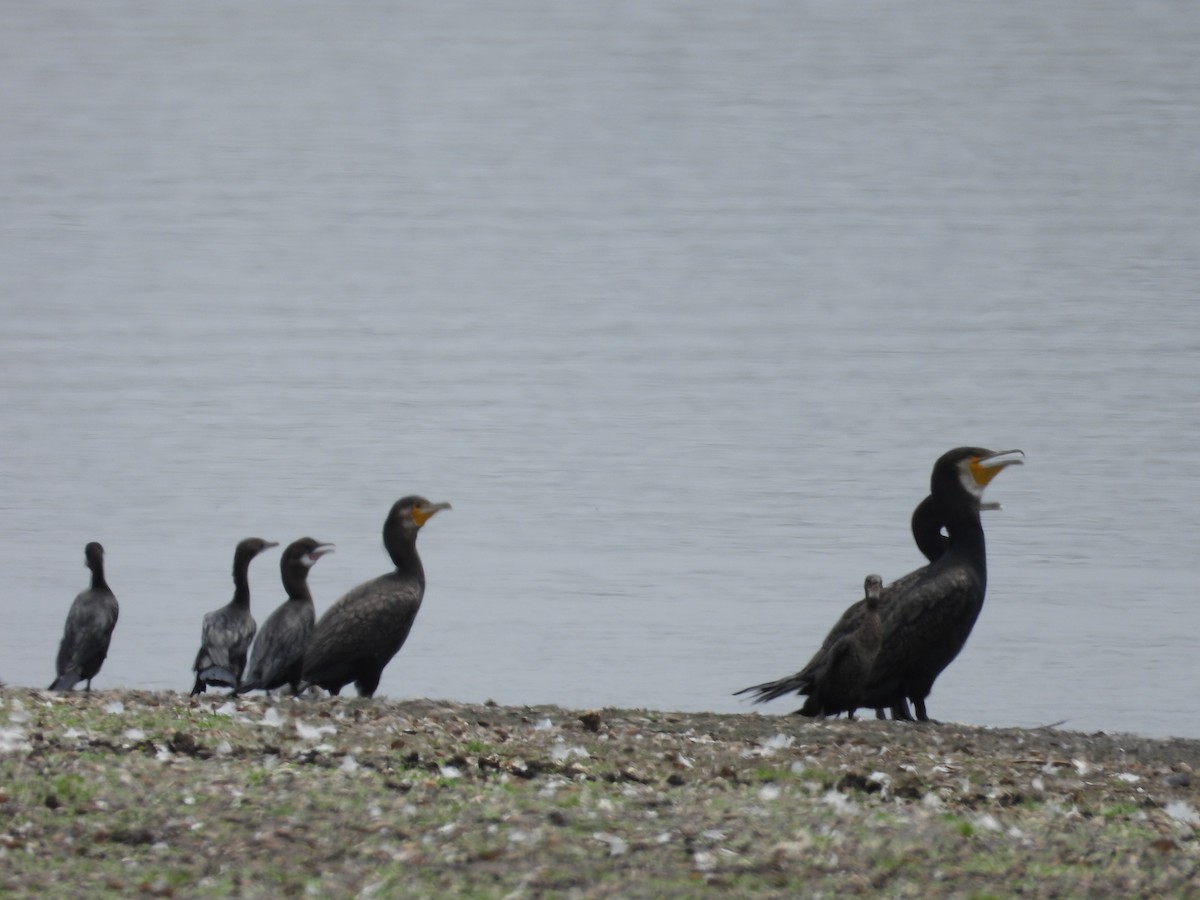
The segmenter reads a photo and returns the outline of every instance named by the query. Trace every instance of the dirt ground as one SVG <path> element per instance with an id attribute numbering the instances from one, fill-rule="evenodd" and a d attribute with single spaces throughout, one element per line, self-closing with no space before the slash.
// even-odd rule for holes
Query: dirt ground
<path id="1" fill-rule="evenodd" d="M 60 695 L 5 687 L 0 696 L 0 893 L 55 896 L 270 897 L 302 896 L 609 897 L 733 896 L 1064 897 L 1200 896 L 1199 742 L 1122 735 L 859 720 L 810 721 L 794 717 L 492 706 L 429 701 L 237 698 L 118 691 Z"/>

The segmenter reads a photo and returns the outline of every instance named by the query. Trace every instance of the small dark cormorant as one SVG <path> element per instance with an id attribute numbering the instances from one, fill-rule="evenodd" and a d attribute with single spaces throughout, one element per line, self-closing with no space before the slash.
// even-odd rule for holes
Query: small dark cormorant
<path id="1" fill-rule="evenodd" d="M 913 514 L 914 537 L 924 553 L 939 544 L 927 530 L 918 538 L 918 512 L 927 527 L 937 522 L 947 530 L 942 554 L 928 564 L 891 584 L 882 593 L 883 640 L 861 701 L 863 706 L 892 707 L 895 716 L 908 719 L 906 699 L 913 700 L 918 720 L 928 720 L 925 701 L 937 676 L 959 654 L 981 609 L 986 587 L 986 551 L 979 510 L 1000 508 L 995 504 L 980 502 L 984 489 L 1004 467 L 1024 462 L 1021 450 L 995 451 L 964 446 L 948 452 L 935 463 L 931 478 L 931 494 Z M 823 647 L 805 669 L 793 676 L 744 690 L 757 692 L 756 703 L 793 691 L 809 695 L 820 692 L 819 673 Z M 855 606 L 862 610 L 861 601 L 845 612 L 830 635 L 854 621 Z"/>
<path id="2" fill-rule="evenodd" d="M 259 538 L 248 538 L 241 541 L 235 549 L 233 572 L 235 591 L 230 603 L 205 615 L 202 622 L 201 646 L 193 666 L 196 676 L 191 696 L 204 692 L 208 685 L 226 687 L 235 691 L 246 665 L 247 655 L 256 632 L 256 623 L 250 611 L 250 592 L 248 580 L 248 570 L 251 560 L 265 550 L 279 545 Z"/>
<path id="3" fill-rule="evenodd" d="M 377 688 L 383 669 L 404 644 L 422 602 L 425 586 L 425 575 L 416 547 L 416 538 L 421 527 L 438 511 L 451 508 L 449 503 L 431 503 L 422 496 L 406 496 L 392 506 L 383 526 L 383 542 L 395 567 L 393 571 L 353 588 L 327 611 L 317 623 L 305 654 L 302 680 L 305 685 L 320 686 L 336 696 L 346 684 L 353 681 L 360 697 L 371 697 Z"/>
<path id="4" fill-rule="evenodd" d="M 819 671 L 811 675 L 814 688 L 799 713 L 803 715 L 824 717 L 846 712 L 851 720 L 859 706 L 875 659 L 880 647 L 882 627 L 879 609 L 882 581 L 878 574 L 867 575 L 864 584 L 863 612 L 855 629 L 837 640 L 823 653 Z"/>
<path id="5" fill-rule="evenodd" d="M 239 688 L 240 692 L 260 689 L 268 691 L 290 684 L 294 695 L 298 692 L 304 653 L 311 634 L 315 618 L 313 602 L 307 582 L 308 572 L 318 559 L 334 550 L 334 545 L 321 543 L 306 536 L 290 544 L 281 556 L 280 568 L 282 580 L 288 599 L 271 614 L 259 632 L 246 678 Z"/>
<path id="6" fill-rule="evenodd" d="M 56 662 L 57 677 L 50 687 L 51 690 L 70 691 L 82 680 L 87 680 L 86 690 L 91 690 L 91 680 L 98 672 L 107 655 L 112 635 L 119 613 L 119 605 L 104 577 L 104 549 L 98 542 L 89 542 L 85 548 L 85 562 L 91 573 L 91 587 L 75 598 L 69 611 Z"/>

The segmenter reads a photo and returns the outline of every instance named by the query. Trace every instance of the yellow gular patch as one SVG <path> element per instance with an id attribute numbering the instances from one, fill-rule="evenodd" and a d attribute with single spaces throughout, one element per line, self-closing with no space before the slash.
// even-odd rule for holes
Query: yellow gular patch
<path id="1" fill-rule="evenodd" d="M 978 485 L 983 486 L 987 486 L 990 482 L 1006 466 L 1000 465 L 992 467 L 981 466 L 982 458 L 978 457 L 972 457 L 970 461 L 970 470 L 973 478 Z"/>
<path id="2" fill-rule="evenodd" d="M 429 503 L 419 507 L 414 507 L 411 514 L 414 521 L 418 526 L 422 526 L 437 513 L 442 510 L 451 508 L 449 503 Z"/>

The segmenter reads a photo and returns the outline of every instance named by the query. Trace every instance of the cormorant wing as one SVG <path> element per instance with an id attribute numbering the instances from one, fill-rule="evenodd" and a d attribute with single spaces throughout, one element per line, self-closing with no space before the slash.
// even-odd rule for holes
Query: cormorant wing
<path id="1" fill-rule="evenodd" d="M 931 563 L 905 574 L 889 584 L 884 586 L 880 595 L 880 609 L 884 609 L 891 603 L 903 595 L 916 584 L 928 576 L 933 564 Z"/>
<path id="2" fill-rule="evenodd" d="M 288 600 L 276 609 L 260 629 L 244 684 L 248 690 L 252 687 L 264 688 L 275 681 L 278 676 L 304 655 L 313 622 L 313 611 L 311 603 Z"/>
<path id="3" fill-rule="evenodd" d="M 752 702 L 762 703 L 793 692 L 807 693 L 816 679 L 823 677 L 830 664 L 830 652 L 837 643 L 856 631 L 862 621 L 866 608 L 864 600 L 859 600 L 849 606 L 830 630 L 821 645 L 802 669 L 790 676 L 748 687 L 735 692 L 735 696 L 752 692 L 756 694 Z"/>
<path id="4" fill-rule="evenodd" d="M 860 599 L 848 607 L 830 630 L 822 642 L 821 649 L 827 649 L 843 637 L 854 632 L 859 626 L 866 608 L 864 600 Z"/>
<path id="5" fill-rule="evenodd" d="M 925 670 L 934 665 L 939 672 L 957 654 L 966 638 L 966 633 L 960 635 L 963 603 L 975 605 L 975 616 L 982 602 L 982 587 L 970 572 L 958 566 L 939 570 L 932 565 L 924 574 L 882 608 L 883 638 L 873 666 L 867 690 L 868 700 L 864 705 L 887 705 L 894 701 L 896 693 L 904 688 L 907 675 L 915 669 Z"/>
<path id="6" fill-rule="evenodd" d="M 201 646 L 194 669 L 198 671 L 213 665 L 228 668 L 229 662 L 227 650 L 229 640 L 225 635 L 229 632 L 224 620 L 227 609 L 224 608 L 205 614 L 202 621 Z"/>
<path id="7" fill-rule="evenodd" d="M 69 611 L 57 662 L 58 670 L 64 673 L 80 672 L 97 654 L 102 660 L 107 652 L 112 632 L 117 620 L 118 610 L 115 599 L 110 595 L 97 595 L 90 591 L 85 591 L 76 597 Z"/>
<path id="8" fill-rule="evenodd" d="M 212 666 L 238 676 L 244 667 L 248 651 L 256 633 L 257 625 L 252 615 L 243 608 L 228 605 L 204 615 L 202 627 L 201 649 L 194 667 L 198 673 Z"/>
<path id="9" fill-rule="evenodd" d="M 812 681 L 816 683 L 832 677 L 836 678 L 840 669 L 857 648 L 851 635 L 846 635 L 839 639 L 831 646 L 827 650 L 819 666 L 815 668 L 811 676 Z"/>
<path id="10" fill-rule="evenodd" d="M 332 606 L 317 622 L 305 654 L 303 681 L 313 684 L 339 680 L 356 670 L 358 662 L 367 658 L 385 664 L 404 642 L 420 607 L 423 593 L 423 586 L 414 579 L 389 573 L 352 589 Z"/>

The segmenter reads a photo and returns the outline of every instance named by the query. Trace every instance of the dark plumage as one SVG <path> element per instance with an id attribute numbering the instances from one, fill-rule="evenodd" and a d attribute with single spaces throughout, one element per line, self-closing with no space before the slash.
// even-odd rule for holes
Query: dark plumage
<path id="1" fill-rule="evenodd" d="M 851 720 L 859 706 L 875 659 L 880 647 L 882 629 L 879 608 L 882 580 L 878 574 L 868 575 L 864 582 L 863 612 L 855 629 L 837 639 L 822 656 L 819 670 L 812 675 L 814 688 L 800 712 L 801 715 L 823 717 L 846 712 Z"/>
<path id="2" fill-rule="evenodd" d="M 906 701 L 912 699 L 919 720 L 927 720 L 925 701 L 937 676 L 960 652 L 981 609 L 986 586 L 986 555 L 979 510 L 999 508 L 997 504 L 983 504 L 980 498 L 988 483 L 1006 466 L 1023 463 L 1021 451 L 995 451 L 966 447 L 947 452 L 935 464 L 931 478 L 931 494 L 914 512 L 912 527 L 918 546 L 926 553 L 941 553 L 928 564 L 889 585 L 881 594 L 882 643 L 861 698 L 861 706 L 890 707 L 897 718 L 909 718 Z M 757 703 L 794 691 L 811 697 L 822 692 L 823 657 L 831 642 L 856 627 L 865 607 L 861 600 L 845 612 L 811 662 L 794 676 L 744 689 L 755 692 Z M 944 527 L 948 535 L 935 537 L 934 526 Z"/>
<path id="3" fill-rule="evenodd" d="M 335 546 L 304 537 L 290 544 L 282 555 L 280 565 L 282 580 L 288 599 L 271 614 L 259 632 L 246 678 L 238 691 L 261 690 L 269 691 L 290 684 L 294 694 L 298 692 L 304 653 L 313 627 L 315 616 L 312 598 L 307 582 L 308 572 L 321 556 L 333 551 Z"/>
<path id="4" fill-rule="evenodd" d="M 950 538 L 944 531 L 943 517 L 932 493 L 922 500 L 914 510 L 910 522 L 912 536 L 919 549 L 929 562 L 934 562 L 941 557 L 950 546 Z M 919 569 L 892 583 L 888 588 L 894 590 L 906 584 L 908 579 L 912 579 L 923 570 Z M 981 511 L 1002 509 L 1001 504 L 993 502 L 979 502 L 976 508 Z"/>
<path id="5" fill-rule="evenodd" d="M 327 611 L 317 623 L 305 655 L 302 681 L 307 685 L 317 685 L 337 695 L 346 684 L 353 681 L 360 696 L 369 697 L 374 694 L 384 668 L 405 642 L 421 604 L 425 587 L 424 571 L 416 547 L 417 531 L 438 511 L 451 508 L 448 503 L 431 503 L 423 497 L 409 496 L 397 501 L 392 507 L 383 525 L 383 542 L 395 567 L 393 571 L 353 588 Z"/>
<path id="6" fill-rule="evenodd" d="M 70 691 L 81 681 L 86 680 L 86 690 L 90 691 L 92 678 L 98 673 L 106 657 L 119 612 L 119 604 L 104 578 L 104 548 L 96 541 L 85 546 L 85 562 L 91 573 L 91 586 L 75 598 L 69 611 L 56 661 L 56 678 L 50 687 L 51 690 Z"/>
<path id="7" fill-rule="evenodd" d="M 994 451 L 966 446 L 944 454 L 935 464 L 931 478 L 931 491 L 950 540 L 946 551 L 882 610 L 884 638 L 864 694 L 864 706 L 895 706 L 911 698 L 918 720 L 928 720 L 925 702 L 937 677 L 958 655 L 970 634 L 982 608 L 986 590 L 986 543 L 979 515 L 983 490 L 1005 466 L 1024 463 L 1021 451 Z"/>
<path id="8" fill-rule="evenodd" d="M 856 632 L 862 624 L 866 609 L 865 598 L 857 601 L 847 608 L 825 637 L 820 647 L 806 666 L 798 672 L 783 678 L 743 689 L 735 694 L 755 693 L 754 703 L 762 703 L 793 692 L 806 693 L 811 686 L 815 674 L 827 668 L 827 655 L 834 645 Z M 932 496 L 928 496 L 915 507 L 910 520 L 910 527 L 914 541 L 921 552 L 931 563 L 943 554 L 950 541 L 942 532 L 942 524 Z M 880 598 L 880 606 L 886 605 L 892 598 L 905 590 L 925 569 L 918 569 L 883 588 Z M 909 717 L 906 704 L 896 717 L 902 718 Z M 884 717 L 881 709 L 876 712 L 880 719 Z"/>
<path id="9" fill-rule="evenodd" d="M 944 533 L 933 496 L 929 495 L 922 500 L 914 510 L 910 520 L 910 528 L 914 541 L 922 554 L 929 562 L 933 562 L 943 554 L 949 545 L 949 537 Z"/>
<path id="10" fill-rule="evenodd" d="M 251 561 L 264 550 L 279 545 L 259 538 L 248 538 L 241 541 L 235 549 L 233 572 L 235 591 L 230 603 L 205 615 L 202 621 L 201 645 L 193 666 L 196 676 L 192 696 L 204 692 L 209 685 L 227 687 L 235 691 L 245 668 L 248 652 L 256 631 L 256 623 L 251 613 L 248 569 Z"/>

